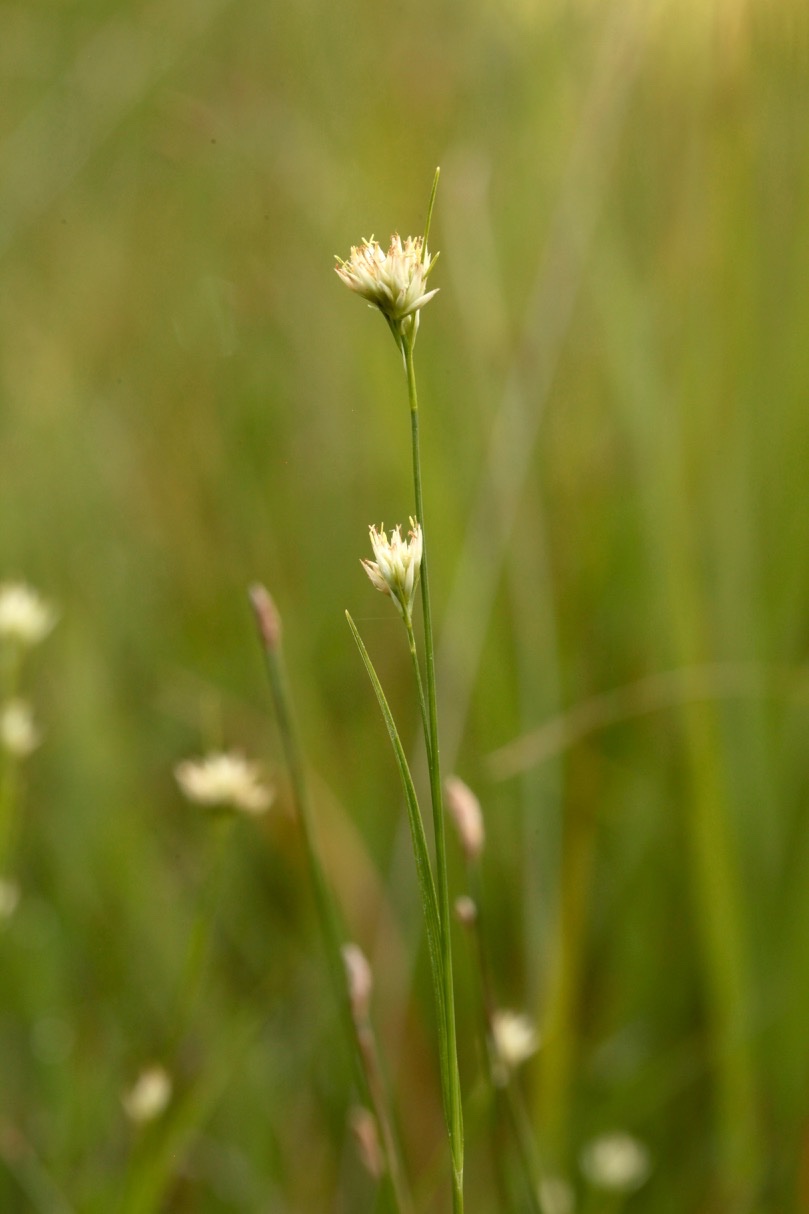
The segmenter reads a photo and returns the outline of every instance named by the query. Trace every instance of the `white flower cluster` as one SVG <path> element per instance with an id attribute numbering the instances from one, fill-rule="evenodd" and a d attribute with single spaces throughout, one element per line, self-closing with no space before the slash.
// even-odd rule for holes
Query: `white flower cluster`
<path id="1" fill-rule="evenodd" d="M 32 707 L 27 701 L 15 697 L 0 707 L 0 747 L 15 758 L 20 759 L 25 758 L 34 751 L 41 742 L 41 734 L 35 723 Z"/>
<path id="2" fill-rule="evenodd" d="M 409 539 L 402 539 L 400 525 L 393 529 L 389 540 L 383 528 L 378 532 L 375 526 L 370 526 L 370 535 L 375 561 L 362 560 L 361 563 L 373 585 L 381 592 L 392 597 L 400 613 L 407 621 L 411 617 L 416 588 L 418 583 L 423 551 L 423 544 L 421 528 L 417 521 L 411 516 Z"/>
<path id="3" fill-rule="evenodd" d="M 624 1131 L 614 1131 L 599 1136 L 587 1143 L 581 1153 L 580 1160 L 582 1172 L 593 1186 L 615 1192 L 630 1192 L 642 1186 L 647 1179 L 651 1170 L 651 1160 L 647 1148 L 639 1141 Z"/>
<path id="4" fill-rule="evenodd" d="M 268 809 L 273 799 L 272 791 L 261 781 L 258 767 L 238 752 L 213 752 L 202 758 L 182 761 L 175 769 L 175 775 L 181 790 L 189 801 L 212 808 L 228 808 L 253 816 L 260 815 Z"/>
<path id="5" fill-rule="evenodd" d="M 44 601 L 34 589 L 22 582 L 5 582 L 0 585 L 0 640 L 5 640 L 24 648 L 32 647 L 44 640 L 54 627 L 57 617 L 52 607 Z"/>
<path id="6" fill-rule="evenodd" d="M 164 1068 L 159 1065 L 154 1065 L 142 1070 L 132 1086 L 122 1097 L 124 1111 L 131 1121 L 137 1124 L 143 1124 L 154 1120 L 162 1114 L 171 1099 L 173 1085 L 171 1078 Z"/>
<path id="7" fill-rule="evenodd" d="M 508 1074 L 528 1060 L 540 1047 L 540 1038 L 535 1025 L 527 1015 L 504 1009 L 494 1011 L 491 1027 L 497 1067 L 497 1081 L 501 1084 L 506 1084 Z"/>
<path id="8" fill-rule="evenodd" d="M 418 323 L 418 311 L 437 294 L 438 288 L 426 290 L 426 281 L 437 258 L 431 256 L 424 246 L 422 237 L 407 237 L 403 242 L 399 234 L 393 234 L 387 253 L 375 239 L 364 239 L 361 245 L 352 247 L 348 260 L 337 259 L 336 272 L 344 283 L 383 313 L 394 330 L 401 335 L 403 322 L 413 316 Z"/>

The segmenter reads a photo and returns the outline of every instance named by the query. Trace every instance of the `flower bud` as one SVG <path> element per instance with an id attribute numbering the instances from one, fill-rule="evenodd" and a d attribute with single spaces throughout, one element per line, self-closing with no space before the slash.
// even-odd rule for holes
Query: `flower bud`
<path id="1" fill-rule="evenodd" d="M 468 862 L 473 863 L 479 859 L 485 843 L 485 832 L 480 802 L 468 786 L 458 777 L 450 775 L 445 782 L 446 805 L 454 823 L 462 849 Z"/>

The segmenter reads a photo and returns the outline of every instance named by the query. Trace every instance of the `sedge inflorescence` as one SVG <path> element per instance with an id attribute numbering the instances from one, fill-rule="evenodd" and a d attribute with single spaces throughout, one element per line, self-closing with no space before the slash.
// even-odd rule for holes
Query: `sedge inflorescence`
<path id="1" fill-rule="evenodd" d="M 437 258 L 432 256 L 426 248 L 422 237 L 408 237 L 403 241 L 398 234 L 393 234 L 387 253 L 374 238 L 364 239 L 359 246 L 353 246 L 346 261 L 337 257 L 336 272 L 345 284 L 382 312 L 396 335 L 401 339 L 406 321 L 418 325 L 418 312 L 437 293 L 438 289 L 426 290 L 426 282 Z"/>
<path id="2" fill-rule="evenodd" d="M 52 607 L 44 601 L 37 591 L 24 582 L 5 582 L 0 585 L 0 640 L 4 640 L 23 648 L 28 648 L 38 644 L 49 634 L 55 625 L 57 617 Z"/>
<path id="3" fill-rule="evenodd" d="M 186 760 L 176 766 L 175 775 L 182 792 L 189 801 L 208 807 L 230 809 L 250 815 L 260 815 L 268 809 L 273 799 L 273 792 L 262 782 L 258 767 L 238 752 L 213 752 L 200 759 Z"/>
<path id="4" fill-rule="evenodd" d="M 381 592 L 391 597 L 400 613 L 406 620 L 410 619 L 419 578 L 423 549 L 422 530 L 416 519 L 411 516 L 409 538 L 403 539 L 399 524 L 394 528 L 389 540 L 382 526 L 378 532 L 373 524 L 369 530 L 375 561 L 362 560 L 361 563 L 373 585 Z"/>

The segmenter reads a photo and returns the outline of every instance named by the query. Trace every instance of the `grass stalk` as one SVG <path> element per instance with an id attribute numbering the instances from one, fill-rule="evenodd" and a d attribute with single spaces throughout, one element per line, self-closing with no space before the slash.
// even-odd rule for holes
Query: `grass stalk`
<path id="1" fill-rule="evenodd" d="M 167 1055 L 174 1070 L 175 1056 L 181 1047 L 202 988 L 215 923 L 220 902 L 233 824 L 233 815 L 223 813 L 213 823 L 213 842 L 200 906 L 193 924 L 175 1007 L 170 1023 L 171 1027 Z"/>
<path id="2" fill-rule="evenodd" d="M 9 750 L 0 748 L 0 877 L 6 876 L 9 870 L 17 831 L 21 759 Z M 0 705 L 12 703 L 18 692 L 21 665 L 20 654 L 14 645 L 9 650 L 3 653 L 0 665 L 0 682 L 2 686 L 2 697 Z"/>
<path id="3" fill-rule="evenodd" d="M 457 1053 L 451 937 L 451 924 L 444 807 L 440 768 L 434 646 L 428 562 L 428 546 L 425 520 L 419 434 L 419 410 L 414 358 L 415 326 L 403 343 L 410 410 L 412 457 L 416 517 L 422 529 L 423 549 L 421 567 L 421 589 L 425 653 L 426 693 L 425 743 L 427 750 L 435 843 L 436 873 L 441 941 L 446 1048 L 449 1072 L 446 1110 L 452 1158 L 453 1182 L 453 1213 L 461 1214 L 463 1210 L 463 1118 Z"/>
<path id="4" fill-rule="evenodd" d="M 271 596 L 262 586 L 251 587 L 250 596 L 256 619 L 294 801 L 303 839 L 330 979 L 346 1040 L 349 1044 L 355 1081 L 362 1098 L 373 1110 L 378 1124 L 386 1166 L 384 1184 L 390 1188 L 390 1196 L 399 1214 L 409 1214 L 412 1206 L 400 1149 L 388 1105 L 387 1095 L 376 1060 L 376 1051 L 369 1055 L 367 1039 L 354 1019 L 343 959 L 345 936 L 316 844 L 314 818 L 305 771 L 303 752 L 294 718 L 282 650 L 280 617 Z"/>
<path id="5" fill-rule="evenodd" d="M 409 649 L 413 666 L 418 696 L 426 747 L 431 751 L 432 747 L 432 733 L 420 663 L 419 662 L 416 640 L 411 618 L 406 614 L 405 623 L 407 629 Z"/>
<path id="6" fill-rule="evenodd" d="M 497 1005 L 488 957 L 479 864 L 471 861 L 467 866 L 470 891 L 475 910 L 468 927 L 473 938 L 478 984 L 487 1080 L 494 1108 L 493 1137 L 500 1117 L 500 1107 L 505 1108 L 517 1151 L 517 1157 L 523 1175 L 527 1208 L 531 1214 L 544 1214 L 540 1196 L 543 1175 L 530 1118 L 520 1091 L 509 1074 L 502 1085 L 497 1082 L 494 1059 L 494 1017 Z M 500 1162 L 497 1142 L 493 1141 L 492 1148 L 496 1165 Z"/>
<path id="7" fill-rule="evenodd" d="M 0 877 L 7 875 L 9 870 L 17 824 L 17 810 L 19 781 L 19 760 L 7 752 L 0 759 Z"/>

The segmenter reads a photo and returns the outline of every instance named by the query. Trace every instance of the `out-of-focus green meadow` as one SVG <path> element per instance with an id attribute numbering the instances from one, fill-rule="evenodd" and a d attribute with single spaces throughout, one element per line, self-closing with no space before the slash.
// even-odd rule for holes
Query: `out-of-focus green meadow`
<path id="1" fill-rule="evenodd" d="M 476 0 L 471 4 L 276 4 L 199 0 L 123 4 L 16 2 L 0 11 L 0 580 L 25 577 L 59 608 L 59 627 L 27 660 L 24 683 L 46 735 L 27 763 L 12 870 L 22 898 L 0 933 L 0 1211 L 110 1214 L 145 1158 L 164 1188 L 127 1211 L 372 1211 L 376 1196 L 346 1129 L 352 1082 L 330 999 L 309 887 L 245 590 L 257 578 L 271 587 L 284 619 L 287 662 L 313 782 L 319 840 L 350 931 L 375 963 L 375 1013 L 419 1210 L 444 1211 L 448 1193 L 430 984 L 395 764 L 343 611 L 355 617 L 415 753 L 417 714 L 404 635 L 395 613 L 362 576 L 369 522 L 404 523 L 412 508 L 407 400 L 399 358 L 382 321 L 341 288 L 331 266 L 364 236 L 421 231 L 434 165 L 443 167 L 431 243 L 441 253 L 418 343 L 430 557 L 438 631 L 443 762 L 476 789 L 486 813 L 485 919 L 498 998 L 537 1019 L 544 1044 L 519 1077 L 546 1166 L 574 1185 L 577 1210 L 693 1214 L 785 1214 L 809 1208 L 809 20 L 804 0 Z M 120 1100 L 144 1065 L 166 1061 L 178 989 L 211 858 L 211 819 L 181 799 L 172 771 L 178 760 L 226 744 L 261 759 L 279 791 L 271 813 L 234 831 L 201 993 L 179 1052 L 170 1111 L 139 1135 Z M 523 1206 L 512 1146 L 501 1146 L 515 1199 L 499 1205 L 482 1080 L 472 957 L 460 927 L 456 938 L 469 1214 Z M 589 1189 L 577 1162 L 586 1141 L 619 1128 L 647 1146 L 652 1173 L 625 1201 Z M 453 893 L 464 892 L 464 871 L 452 846 Z"/>

